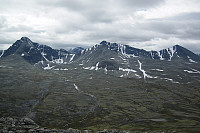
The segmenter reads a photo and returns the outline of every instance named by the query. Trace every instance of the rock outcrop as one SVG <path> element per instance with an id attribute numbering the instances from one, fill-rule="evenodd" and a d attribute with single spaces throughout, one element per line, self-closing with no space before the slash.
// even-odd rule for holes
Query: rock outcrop
<path id="1" fill-rule="evenodd" d="M 1 118 L 0 119 L 0 133 L 90 133 L 94 132 L 90 130 L 86 130 L 80 131 L 82 130 L 74 129 L 70 128 L 66 130 L 62 129 L 53 129 L 42 127 L 41 127 L 35 123 L 32 119 L 25 117 L 26 118 L 10 117 L 3 117 Z M 102 131 L 97 131 L 97 133 L 134 133 L 132 132 L 121 131 L 115 130 L 106 130 L 106 129 Z"/>

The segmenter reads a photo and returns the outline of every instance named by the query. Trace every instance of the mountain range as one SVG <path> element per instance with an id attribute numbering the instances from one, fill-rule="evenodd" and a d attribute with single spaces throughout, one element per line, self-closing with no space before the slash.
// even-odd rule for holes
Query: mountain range
<path id="1" fill-rule="evenodd" d="M 158 132 L 164 131 L 169 132 L 175 131 L 179 132 L 198 131 L 200 126 L 199 116 L 200 108 L 200 56 L 179 45 L 158 51 L 148 51 L 132 47 L 128 45 L 108 42 L 104 41 L 89 48 L 85 49 L 80 47 L 68 50 L 60 49 L 54 49 L 49 46 L 40 44 L 33 42 L 27 37 L 22 37 L 6 50 L 0 51 L 0 78 L 1 82 L 0 89 L 1 89 L 0 110 L 1 117 L 9 116 L 22 117 L 26 116 L 32 119 L 41 126 L 53 128 L 62 128 L 66 129 L 70 127 L 82 130 L 86 129 L 90 129 L 94 131 L 106 129 L 114 129 L 131 131 Z"/>
<path id="2" fill-rule="evenodd" d="M 0 52 L 1 58 L 6 57 L 10 55 L 19 55 L 30 63 L 40 67 L 46 70 L 56 69 L 57 64 L 68 64 L 72 63 L 82 67 L 83 69 L 96 70 L 102 70 L 107 73 L 109 71 L 111 75 L 115 69 L 116 70 L 115 75 L 119 77 L 142 78 L 142 77 L 146 80 L 147 78 L 157 80 L 157 78 L 171 81 L 175 83 L 183 83 L 190 82 L 191 78 L 195 79 L 191 82 L 197 81 L 198 83 L 199 79 L 192 75 L 200 74 L 199 65 L 200 61 L 200 57 L 187 49 L 179 45 L 176 45 L 170 48 L 165 49 L 158 51 L 148 51 L 141 49 L 130 47 L 132 46 L 103 41 L 99 44 L 97 44 L 90 48 L 85 49 L 80 47 L 72 49 L 68 51 L 63 49 L 58 50 L 50 47 L 46 45 L 41 45 L 37 43 L 33 42 L 27 37 L 23 37 L 19 40 L 18 40 L 11 46 L 7 50 Z"/>
<path id="3" fill-rule="evenodd" d="M 79 47 L 72 49 L 68 51 L 63 49 L 58 50 L 50 47 L 46 45 L 41 45 L 37 43 L 33 42 L 28 38 L 27 37 L 23 37 L 19 40 L 18 40 L 11 46 L 6 50 L 1 52 L 1 56 L 0 57 L 5 57 L 12 54 L 19 54 L 25 58 L 25 59 L 31 63 L 37 63 L 42 60 L 47 61 L 54 61 L 58 59 L 60 59 L 64 61 L 65 62 L 69 62 L 74 61 L 84 54 L 91 52 L 99 47 L 106 47 L 108 50 L 113 51 L 117 53 L 123 55 L 121 56 L 129 58 L 132 57 L 140 57 L 154 59 L 163 60 L 167 60 L 169 61 L 174 60 L 177 58 L 181 58 L 187 61 L 194 62 L 200 62 L 200 58 L 197 55 L 190 51 L 178 45 L 176 45 L 170 48 L 161 50 L 159 51 L 148 51 L 141 49 L 134 48 L 128 45 L 119 44 L 115 43 L 112 43 L 104 41 L 101 42 L 100 45 L 96 45 L 91 48 L 86 49 Z M 76 57 L 78 58 L 73 58 Z"/>

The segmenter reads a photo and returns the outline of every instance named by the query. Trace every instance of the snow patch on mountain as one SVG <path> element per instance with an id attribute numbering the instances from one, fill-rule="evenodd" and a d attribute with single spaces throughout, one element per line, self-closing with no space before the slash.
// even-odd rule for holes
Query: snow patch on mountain
<path id="1" fill-rule="evenodd" d="M 75 54 L 72 54 L 72 56 L 69 61 L 70 62 L 72 62 L 75 56 Z"/>
<path id="2" fill-rule="evenodd" d="M 130 72 L 134 72 L 134 73 L 138 71 L 136 71 L 131 69 L 127 69 L 119 68 L 119 70 L 127 72 L 124 76 L 128 76 Z M 122 76 L 123 78 L 123 75 Z"/>
<path id="3" fill-rule="evenodd" d="M 156 71 L 163 72 L 165 70 L 159 69 L 150 69 Z"/>
<path id="4" fill-rule="evenodd" d="M 139 65 L 139 69 L 143 74 L 144 79 L 149 78 L 156 78 L 154 79 L 159 78 L 157 76 L 155 77 L 151 76 L 147 74 L 146 75 L 146 71 L 142 69 L 142 63 L 138 60 Z"/>
<path id="5" fill-rule="evenodd" d="M 153 60 L 154 58 L 153 53 L 152 52 L 154 51 L 151 51 L 150 54 L 152 58 Z"/>
<path id="6" fill-rule="evenodd" d="M 158 57 L 159 55 L 160 60 L 164 60 L 163 56 L 161 51 L 157 51 Z"/>
<path id="7" fill-rule="evenodd" d="M 88 70 L 91 68 L 89 67 L 83 67 L 83 69 Z"/>
<path id="8" fill-rule="evenodd" d="M 93 70 L 97 67 L 94 66 L 93 65 L 90 69 L 91 70 Z"/>
<path id="9" fill-rule="evenodd" d="M 74 83 L 74 88 L 79 92 L 80 91 L 77 85 Z"/>
<path id="10" fill-rule="evenodd" d="M 97 70 L 95 71 L 99 70 L 99 66 L 98 68 L 99 64 L 99 61 L 98 64 L 97 62 L 95 66 L 87 67 L 83 67 L 83 69 L 88 70 Z"/>
<path id="11" fill-rule="evenodd" d="M 136 77 L 141 78 L 142 78 L 140 75 L 136 74 L 135 75 Z"/>
<path id="12" fill-rule="evenodd" d="M 124 57 L 128 58 L 135 57 L 139 57 L 134 55 L 135 54 L 127 54 L 126 51 L 126 45 L 120 44 L 118 44 L 118 52 L 122 51 L 121 52 L 121 53 Z"/>
<path id="13" fill-rule="evenodd" d="M 67 71 L 69 69 L 65 68 L 56 68 L 52 70 L 56 71 Z"/>
<path id="14" fill-rule="evenodd" d="M 136 70 L 125 68 L 127 69 L 121 68 L 119 66 L 119 70 L 122 71 L 131 72 L 135 72 L 133 73 L 138 72 Z"/>
<path id="15" fill-rule="evenodd" d="M 87 95 L 92 98 L 97 98 L 93 95 L 88 93 L 83 93 L 86 95 Z"/>
<path id="16" fill-rule="evenodd" d="M 47 67 L 42 68 L 45 70 L 50 70 L 56 66 L 54 66 L 50 67 L 50 64 L 47 64 Z"/>
<path id="17" fill-rule="evenodd" d="M 166 80 L 167 81 L 171 81 L 173 83 L 180 84 L 180 82 L 176 82 L 172 79 L 168 78 L 160 78 Z"/>
<path id="18" fill-rule="evenodd" d="M 197 63 L 197 62 L 191 59 L 188 60 L 192 63 Z"/>
<path id="19" fill-rule="evenodd" d="M 59 64 L 63 64 L 64 63 L 63 59 L 55 59 L 55 61 L 54 59 L 55 63 Z"/>
<path id="20" fill-rule="evenodd" d="M 96 64 L 96 66 L 95 70 L 97 71 L 98 70 L 99 62 Z"/>
<path id="21" fill-rule="evenodd" d="M 35 48 L 31 46 L 28 52 L 28 55 L 32 49 L 33 49 Z"/>
<path id="22" fill-rule="evenodd" d="M 49 62 L 49 60 L 44 56 L 46 55 L 43 51 L 41 54 L 46 61 Z"/>
<path id="23" fill-rule="evenodd" d="M 4 54 L 4 50 L 3 50 L 0 56 L 0 59 Z"/>
<path id="24" fill-rule="evenodd" d="M 139 65 L 139 69 L 143 74 L 144 79 L 146 79 L 147 75 L 146 73 L 142 68 L 142 63 L 138 60 Z"/>
<path id="25" fill-rule="evenodd" d="M 171 48 L 166 49 L 168 50 L 167 51 L 170 57 L 169 61 L 171 61 L 173 56 L 174 56 L 174 54 L 176 51 L 176 46 L 175 46 Z"/>
<path id="26" fill-rule="evenodd" d="M 194 63 L 199 63 L 197 62 L 193 60 L 192 60 L 190 56 L 187 56 L 187 57 L 189 61 L 189 62 Z"/>
<path id="27" fill-rule="evenodd" d="M 187 70 L 185 70 L 183 71 L 189 73 L 194 74 L 200 74 L 200 71 L 193 69 L 192 68 L 193 71 Z"/>

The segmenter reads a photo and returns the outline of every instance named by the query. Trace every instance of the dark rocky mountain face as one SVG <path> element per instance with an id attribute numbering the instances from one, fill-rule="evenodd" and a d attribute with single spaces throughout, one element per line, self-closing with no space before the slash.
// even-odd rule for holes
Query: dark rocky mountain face
<path id="1" fill-rule="evenodd" d="M 129 57 L 142 57 L 154 59 L 166 60 L 170 61 L 178 57 L 180 57 L 186 60 L 190 59 L 194 61 L 198 62 L 200 61 L 198 56 L 192 52 L 178 45 L 176 45 L 171 48 L 165 49 L 158 51 L 146 51 L 142 49 L 139 49 L 131 47 L 127 45 L 118 44 L 116 43 L 112 43 L 104 41 L 103 40 L 100 44 L 108 47 L 108 49 L 109 49 L 116 52 L 121 53 L 126 56 Z"/>
<path id="2" fill-rule="evenodd" d="M 107 42 L 106 41 L 102 41 L 100 44 L 107 47 L 109 49 L 116 52 L 120 53 L 129 57 L 141 56 L 144 57 L 149 57 L 149 52 L 145 51 L 146 50 L 134 48 L 127 45 L 120 44 Z"/>
<path id="3" fill-rule="evenodd" d="M 200 102 L 200 75 L 200 67 L 199 57 L 190 51 L 178 45 L 159 51 L 147 51 L 116 43 L 111 43 L 104 41 L 90 48 L 82 50 L 78 52 L 72 53 L 63 49 L 57 50 L 45 45 L 41 45 L 33 42 L 29 39 L 24 37 L 17 41 L 7 50 L 1 51 L 0 66 L 0 116 L 5 117 L 9 116 L 28 117 L 34 120 L 38 125 L 51 128 L 62 128 L 67 129 L 70 127 L 83 130 L 90 129 L 94 131 L 106 129 L 113 129 L 143 132 L 170 132 L 174 131 L 181 132 L 195 132 L 199 131 L 200 121 L 199 122 Z"/>
<path id="4" fill-rule="evenodd" d="M 3 55 L 2 53 L 2 57 L 5 57 L 13 54 L 17 54 L 20 55 L 28 61 L 33 64 L 37 63 L 41 61 L 52 62 L 62 63 L 65 61 L 70 61 L 71 57 L 75 55 L 63 49 L 57 50 L 58 49 L 53 49 L 50 47 L 46 45 L 41 45 L 37 43 L 31 41 L 30 39 L 26 37 L 23 37 L 19 40 L 18 40 L 11 46 L 6 50 L 5 50 Z"/>

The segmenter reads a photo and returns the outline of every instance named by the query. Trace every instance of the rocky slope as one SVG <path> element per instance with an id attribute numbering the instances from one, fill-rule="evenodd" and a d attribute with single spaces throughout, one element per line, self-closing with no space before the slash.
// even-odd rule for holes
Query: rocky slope
<path id="1" fill-rule="evenodd" d="M 70 128 L 66 130 L 62 129 L 53 129 L 41 127 L 34 122 L 34 121 L 29 118 L 25 117 L 26 118 L 20 118 L 14 117 L 16 118 L 8 117 L 4 117 L 0 118 L 0 132 L 3 133 L 16 133 L 14 132 L 21 133 L 93 133 L 93 131 L 89 130 L 82 130 L 74 129 Z M 120 131 L 115 129 L 113 130 L 109 130 L 105 129 L 102 131 L 96 131 L 96 133 L 138 133 L 138 131 Z M 177 131 L 171 130 L 167 131 L 175 133 Z M 159 130 L 156 132 L 161 132 L 165 133 L 165 131 Z M 144 132 L 139 132 L 142 133 Z"/>

